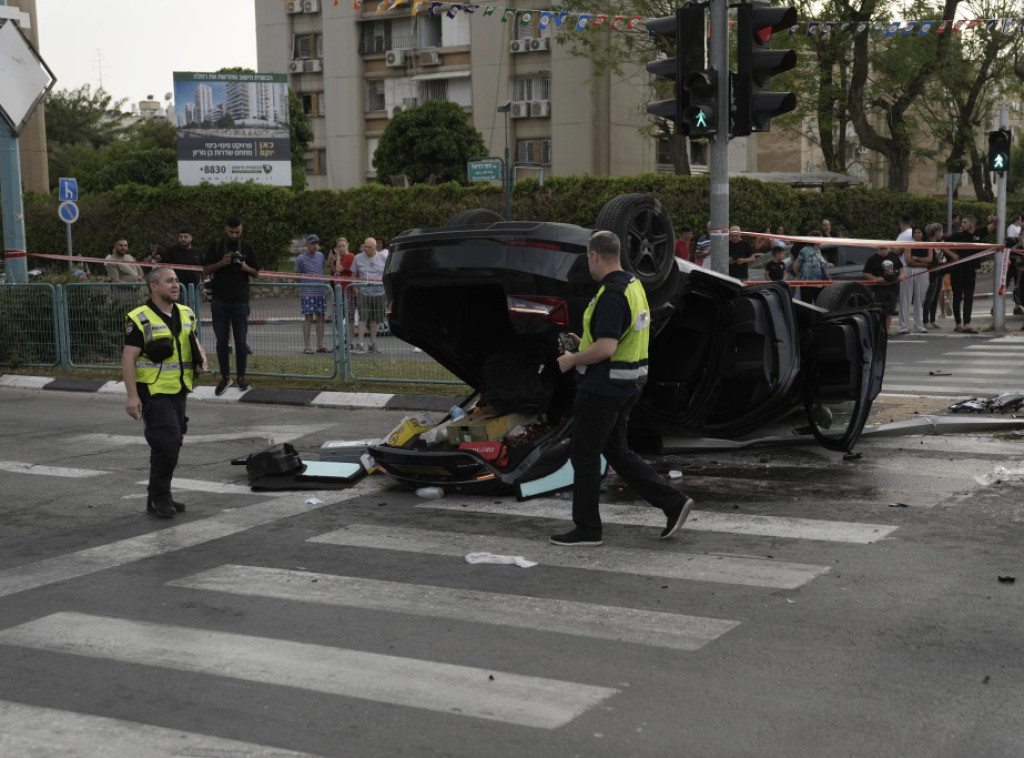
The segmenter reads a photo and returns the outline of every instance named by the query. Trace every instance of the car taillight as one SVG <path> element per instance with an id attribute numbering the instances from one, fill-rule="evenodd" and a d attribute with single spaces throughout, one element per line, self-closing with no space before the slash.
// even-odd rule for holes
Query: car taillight
<path id="1" fill-rule="evenodd" d="M 512 317 L 524 317 L 541 318 L 557 326 L 567 326 L 569 322 L 568 306 L 565 299 L 529 296 L 509 296 L 507 300 L 509 312 Z"/>

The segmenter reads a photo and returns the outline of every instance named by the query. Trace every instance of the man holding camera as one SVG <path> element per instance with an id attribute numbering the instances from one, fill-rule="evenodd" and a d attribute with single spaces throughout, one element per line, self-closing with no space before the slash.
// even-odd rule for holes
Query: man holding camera
<path id="1" fill-rule="evenodd" d="M 151 448 L 147 511 L 161 518 L 171 518 L 186 508 L 171 498 L 171 482 L 187 427 L 186 400 L 193 387 L 195 376 L 206 370 L 206 356 L 196 336 L 196 316 L 190 308 L 178 304 L 180 285 L 174 272 L 170 267 L 160 266 L 151 269 L 144 275 L 151 296 L 146 304 L 127 313 L 122 362 L 122 373 L 127 392 L 126 413 L 135 420 L 143 419 L 145 439 Z"/>
<path id="2" fill-rule="evenodd" d="M 208 247 L 204 260 L 203 276 L 212 276 L 211 314 L 221 379 L 215 390 L 216 395 L 221 396 L 231 384 L 229 336 L 233 334 L 235 349 L 237 387 L 245 392 L 250 386 L 246 378 L 247 358 L 247 327 L 250 310 L 249 281 L 259 275 L 254 247 L 241 239 L 242 221 L 238 215 L 232 215 L 225 222 L 225 237 L 215 241 Z"/>

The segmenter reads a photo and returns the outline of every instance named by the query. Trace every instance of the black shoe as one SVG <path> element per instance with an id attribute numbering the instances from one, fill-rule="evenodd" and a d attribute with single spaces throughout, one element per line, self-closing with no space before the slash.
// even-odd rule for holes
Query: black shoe
<path id="1" fill-rule="evenodd" d="M 680 530 L 688 517 L 694 505 L 694 501 L 690 498 L 684 496 L 685 501 L 671 508 L 666 510 L 667 522 L 666 528 L 661 532 L 660 539 L 667 539 Z"/>
<path id="2" fill-rule="evenodd" d="M 231 378 L 223 375 L 215 390 L 215 395 L 219 396 L 223 395 L 226 390 L 232 383 Z"/>
<path id="3" fill-rule="evenodd" d="M 169 496 L 159 496 L 156 498 L 150 497 L 147 501 L 147 512 L 155 515 L 160 518 L 173 518 L 175 515 L 175 505 Z M 184 510 L 184 505 L 181 509 Z"/>
<path id="4" fill-rule="evenodd" d="M 250 385 L 247 380 L 244 376 L 239 376 L 237 379 L 237 386 L 242 392 L 246 391 L 250 389 Z"/>
<path id="5" fill-rule="evenodd" d="M 172 499 L 171 502 L 176 512 L 181 513 L 186 511 L 186 505 Z"/>
<path id="6" fill-rule="evenodd" d="M 569 532 L 564 534 L 550 536 L 549 543 L 562 546 L 599 546 L 603 544 L 600 534 L 595 537 L 587 537 L 578 527 Z"/>

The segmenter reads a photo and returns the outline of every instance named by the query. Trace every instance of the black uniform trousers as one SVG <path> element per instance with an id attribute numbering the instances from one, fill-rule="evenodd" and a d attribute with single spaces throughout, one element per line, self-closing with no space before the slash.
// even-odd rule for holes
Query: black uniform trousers
<path id="1" fill-rule="evenodd" d="M 178 460 L 179 454 L 187 428 L 186 406 L 187 392 L 183 390 L 175 395 L 159 394 L 142 397 L 143 405 L 144 436 L 151 449 L 148 491 L 150 498 L 158 496 L 169 496 L 171 492 L 171 482 Z M 140 395 L 144 394 L 140 384 Z"/>
<path id="2" fill-rule="evenodd" d="M 603 453 L 608 463 L 629 486 L 652 505 L 664 510 L 685 500 L 685 496 L 669 484 L 638 455 L 628 447 L 627 436 L 629 414 L 639 398 L 637 394 L 619 397 L 599 395 L 578 389 L 575 400 L 573 416 L 575 424 L 570 449 L 570 459 L 574 469 L 573 520 L 587 538 L 595 538 L 601 535 L 602 527 L 599 510 L 600 487 L 601 483 L 600 457 Z"/>

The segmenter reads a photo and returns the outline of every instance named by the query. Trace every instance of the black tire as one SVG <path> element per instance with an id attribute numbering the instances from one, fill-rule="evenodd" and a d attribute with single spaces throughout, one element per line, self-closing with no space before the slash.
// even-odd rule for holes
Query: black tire
<path id="1" fill-rule="evenodd" d="M 482 208 L 464 210 L 457 213 L 450 218 L 446 226 L 450 227 L 491 224 L 496 222 L 505 221 L 504 217 L 493 210 Z"/>
<path id="2" fill-rule="evenodd" d="M 655 289 L 662 284 L 674 263 L 674 251 L 675 241 L 672 223 L 667 212 L 658 200 L 644 193 L 631 193 L 617 196 L 604 205 L 597 219 L 596 229 L 612 231 L 619 237 L 622 247 L 622 267 L 636 276 L 647 289 Z"/>
<path id="3" fill-rule="evenodd" d="M 837 282 L 825 286 L 819 294 L 815 302 L 817 306 L 832 312 L 840 312 L 864 307 L 876 303 L 869 288 L 857 282 Z"/>

